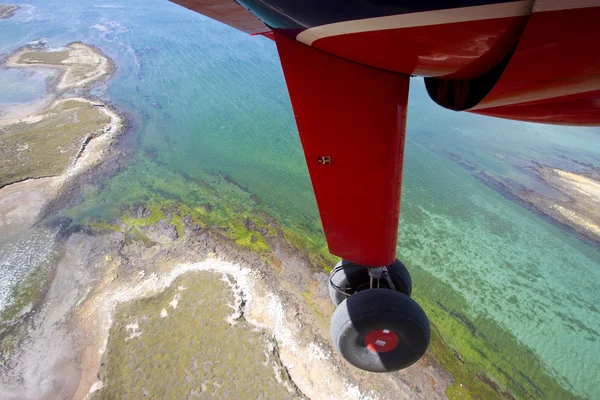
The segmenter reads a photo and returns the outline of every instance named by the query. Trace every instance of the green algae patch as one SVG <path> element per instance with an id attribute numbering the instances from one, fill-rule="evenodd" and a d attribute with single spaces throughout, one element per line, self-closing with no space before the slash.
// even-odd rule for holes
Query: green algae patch
<path id="1" fill-rule="evenodd" d="M 250 200 L 251 195 L 218 175 L 206 174 L 203 179 L 193 179 L 177 173 L 166 171 L 161 171 L 159 166 L 150 161 L 144 160 L 137 168 L 142 167 L 147 174 L 141 175 L 133 169 L 122 174 L 130 181 L 109 181 L 110 193 L 114 196 L 117 192 L 122 196 L 119 202 L 105 202 L 107 192 L 86 196 L 86 201 L 81 206 L 77 206 L 66 213 L 77 223 L 100 228 L 102 224 L 115 225 L 111 222 L 121 218 L 127 231 L 134 228 L 152 227 L 163 220 L 174 226 L 179 237 L 184 237 L 186 226 L 196 226 L 202 229 L 208 227 L 249 250 L 259 253 L 266 253 L 269 249 L 268 239 L 276 235 L 279 229 L 268 222 L 265 214 Z M 122 204 L 129 205 L 129 211 L 123 212 L 114 208 L 106 210 L 106 208 Z M 135 186 L 130 185 L 131 181 L 138 181 Z M 227 201 L 220 200 L 227 197 Z"/>
<path id="2" fill-rule="evenodd" d="M 260 330 L 241 319 L 232 325 L 225 319 L 233 313 L 228 304 L 233 303 L 233 295 L 230 287 L 224 282 L 219 274 L 204 272 L 195 272 L 180 276 L 165 292 L 153 297 L 121 304 L 116 310 L 100 374 L 104 387 L 94 395 L 95 399 L 182 398 L 265 398 L 282 399 L 299 397 L 286 389 L 284 385 L 289 384 L 278 359 L 275 345 L 265 331 Z"/>
<path id="3" fill-rule="evenodd" d="M 138 229 L 134 228 L 135 229 L 131 229 L 125 233 L 125 239 L 124 244 L 128 245 L 134 242 L 141 242 L 144 247 L 149 248 L 155 246 L 157 243 L 152 240 Z"/>
<path id="4" fill-rule="evenodd" d="M 89 102 L 80 100 L 68 100 L 57 103 L 40 115 L 40 119 L 35 122 L 22 122 L 0 127 L 0 187 L 16 182 L 31 178 L 53 176 L 62 174 L 78 155 L 85 144 L 92 138 L 103 133 L 110 122 L 110 117 Z"/>
<path id="5" fill-rule="evenodd" d="M 451 399 L 533 398 L 546 399 L 569 399 L 577 397 L 559 384 L 549 373 L 535 354 L 495 322 L 485 318 L 467 318 L 468 303 L 448 286 L 419 268 L 412 268 L 411 273 L 415 282 L 426 291 L 434 294 L 436 300 L 431 296 L 426 296 L 423 289 L 415 291 L 413 296 L 424 309 L 430 320 L 432 334 L 430 348 L 436 359 L 455 378 L 456 383 L 448 387 L 446 394 Z"/>
<path id="6" fill-rule="evenodd" d="M 133 228 L 151 226 L 156 224 L 163 219 L 167 220 L 166 215 L 163 210 L 163 206 L 153 203 L 149 203 L 143 206 L 144 210 L 141 216 L 133 216 L 126 214 L 123 217 L 123 222 L 128 226 Z"/>
<path id="7" fill-rule="evenodd" d="M 153 241 L 137 227 L 128 227 L 126 230 L 117 224 L 113 224 L 102 221 L 89 220 L 86 224 L 91 230 L 93 233 L 119 232 L 125 234 L 124 243 L 128 245 L 134 242 L 141 242 L 143 246 L 149 248 L 157 244 Z"/>
<path id="8" fill-rule="evenodd" d="M 170 221 L 173 226 L 175 226 L 178 236 L 179 237 L 183 237 L 184 235 L 184 223 L 183 218 L 181 215 L 177 214 L 172 217 L 171 221 Z"/>
<path id="9" fill-rule="evenodd" d="M 230 239 L 234 240 L 237 244 L 250 250 L 259 253 L 267 251 L 269 247 L 261 234 L 247 229 L 243 222 L 239 220 L 234 219 L 229 221 L 228 226 L 227 235 Z"/>
<path id="10" fill-rule="evenodd" d="M 113 232 L 121 232 L 121 228 L 116 224 L 112 224 L 104 221 L 89 221 L 87 225 L 89 226 L 92 231 L 96 233 Z"/>
<path id="11" fill-rule="evenodd" d="M 293 226 L 282 226 L 281 229 L 283 233 L 285 240 L 293 246 L 299 251 L 306 254 L 311 263 L 326 272 L 330 272 L 334 265 L 339 261 L 339 257 L 333 255 L 329 253 L 326 241 L 322 230 L 320 228 L 318 231 L 309 233 L 303 231 L 297 227 Z"/>

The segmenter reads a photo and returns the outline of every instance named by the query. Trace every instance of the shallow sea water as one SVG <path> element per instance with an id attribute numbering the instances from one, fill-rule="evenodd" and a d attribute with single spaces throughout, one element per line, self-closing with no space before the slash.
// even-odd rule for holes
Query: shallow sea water
<path id="1" fill-rule="evenodd" d="M 0 92 L 0 106 L 14 103 L 26 104 L 31 103 L 42 96 L 46 91 L 46 86 L 45 79 L 53 75 L 52 71 L 48 70 L 32 70 L 10 69 L 0 69 L 0 88 L 2 88 Z"/>
<path id="2" fill-rule="evenodd" d="M 152 195 L 144 182 L 175 172 L 191 177 L 202 177 L 212 171 L 227 174 L 261 198 L 260 207 L 280 221 L 315 233 L 321 228 L 274 43 L 262 37 L 250 37 L 165 1 L 98 1 L 90 3 L 54 0 L 28 2 L 12 19 L 0 21 L 0 53 L 8 53 L 30 41 L 44 38 L 52 48 L 77 40 L 96 45 L 113 58 L 118 68 L 111 82 L 93 92 L 129 114 L 137 128 L 132 164 L 106 184 L 102 192 L 82 208 L 80 217 L 112 218 L 118 215 L 121 204 L 142 201 Z M 426 270 L 451 286 L 469 302 L 469 315 L 494 319 L 530 348 L 565 387 L 589 398 L 600 398 L 600 306 L 600 252 L 496 193 L 459 166 L 446 154 L 454 153 L 491 174 L 547 190 L 522 168 L 515 168 L 505 160 L 520 159 L 525 166 L 533 161 L 577 169 L 578 162 L 600 166 L 600 130 L 589 128 L 550 127 L 453 113 L 435 106 L 428 98 L 421 80 L 412 79 L 398 255 L 410 268 Z M 164 183 L 164 196 L 186 200 L 186 189 Z M 12 266 L 4 266 L 0 277 L 12 274 Z M 17 96 L 11 88 L 5 96 Z M 428 291 L 415 282 L 418 291 Z M 10 79 L 6 72 L 1 79 Z"/>

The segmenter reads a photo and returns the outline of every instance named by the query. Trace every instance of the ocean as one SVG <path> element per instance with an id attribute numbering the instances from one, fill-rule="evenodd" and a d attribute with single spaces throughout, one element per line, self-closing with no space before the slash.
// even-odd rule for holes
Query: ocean
<path id="1" fill-rule="evenodd" d="M 189 194 L 187 185 L 175 184 L 168 178 L 174 174 L 197 179 L 214 173 L 226 174 L 261 199 L 257 209 L 275 217 L 278 222 L 315 235 L 320 232 L 318 214 L 274 42 L 262 37 L 252 37 L 163 0 L 137 1 L 132 0 L 90 1 L 43 0 L 27 2 L 12 19 L 0 20 L 0 54 L 7 54 L 31 41 L 43 40 L 54 49 L 78 40 L 98 47 L 115 61 L 117 69 L 113 79 L 92 92 L 128 114 L 134 130 L 131 162 L 77 207 L 75 219 L 95 218 L 108 221 L 119 216 L 121 205 L 154 198 L 157 182 L 162 180 L 160 197 L 182 201 L 200 201 Z M 419 276 L 429 276 L 451 288 L 464 305 L 462 310 L 471 320 L 488 319 L 514 336 L 517 342 L 534 355 L 563 387 L 582 397 L 600 398 L 600 250 L 589 245 L 487 186 L 455 161 L 457 155 L 483 172 L 543 191 L 548 191 L 526 167 L 538 163 L 577 170 L 584 164 L 600 167 L 600 129 L 547 126 L 502 120 L 444 110 L 428 99 L 422 80 L 412 78 L 411 83 L 398 255 L 415 274 L 415 291 L 452 310 L 453 301 L 438 297 Z M 42 75 L 0 70 L 0 104 L 29 103 L 43 94 Z M 0 264 L 0 283 L 27 269 L 19 264 L 39 262 L 27 258 Z M 9 242 L 0 253 L 10 252 Z"/>

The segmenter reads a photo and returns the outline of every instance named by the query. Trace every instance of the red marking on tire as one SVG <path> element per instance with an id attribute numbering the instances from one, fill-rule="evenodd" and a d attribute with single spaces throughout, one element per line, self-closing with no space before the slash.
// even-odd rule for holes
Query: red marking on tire
<path id="1" fill-rule="evenodd" d="M 378 353 L 383 353 L 388 352 L 396 348 L 399 342 L 397 335 L 389 330 L 385 329 L 386 330 L 375 330 L 366 335 L 364 341 L 365 346 L 371 351 Z"/>

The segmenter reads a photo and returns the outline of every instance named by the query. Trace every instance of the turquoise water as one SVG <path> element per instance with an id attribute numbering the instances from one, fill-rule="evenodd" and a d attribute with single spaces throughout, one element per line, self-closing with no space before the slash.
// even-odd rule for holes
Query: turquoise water
<path id="1" fill-rule="evenodd" d="M 46 91 L 46 86 L 45 79 L 53 75 L 50 71 L 38 70 L 0 69 L 0 88 L 2 88 L 0 95 L 0 105 L 20 103 L 23 104 L 31 103 L 41 97 Z"/>
<path id="2" fill-rule="evenodd" d="M 96 45 L 113 58 L 118 68 L 112 82 L 94 91 L 129 114 L 135 126 L 134 156 L 130 164 L 85 201 L 80 217 L 110 218 L 118 215 L 121 204 L 142 201 L 157 194 L 190 203 L 201 202 L 176 180 L 175 176 L 204 177 L 211 171 L 226 173 L 261 198 L 260 207 L 284 223 L 312 232 L 319 232 L 320 224 L 274 43 L 262 37 L 250 37 L 164 1 L 100 1 L 83 3 L 57 0 L 29 2 L 14 18 L 0 22 L 0 54 L 9 52 L 30 41 L 44 38 L 52 48 L 77 40 Z M 593 398 L 600 398 L 600 252 L 494 192 L 449 158 L 448 152 L 457 154 L 478 168 L 516 184 L 525 184 L 547 191 L 529 171 L 533 161 L 577 169 L 583 163 L 600 166 L 600 133 L 599 129 L 554 127 L 511 122 L 446 111 L 434 105 L 427 97 L 422 82 L 413 79 L 410 100 L 405 177 L 403 187 L 402 216 L 398 246 L 399 255 L 410 268 L 426 270 L 453 287 L 469 302 L 469 316 L 490 318 L 500 324 L 534 352 L 563 385 L 578 394 Z M 418 291 L 427 291 L 416 282 Z"/>

